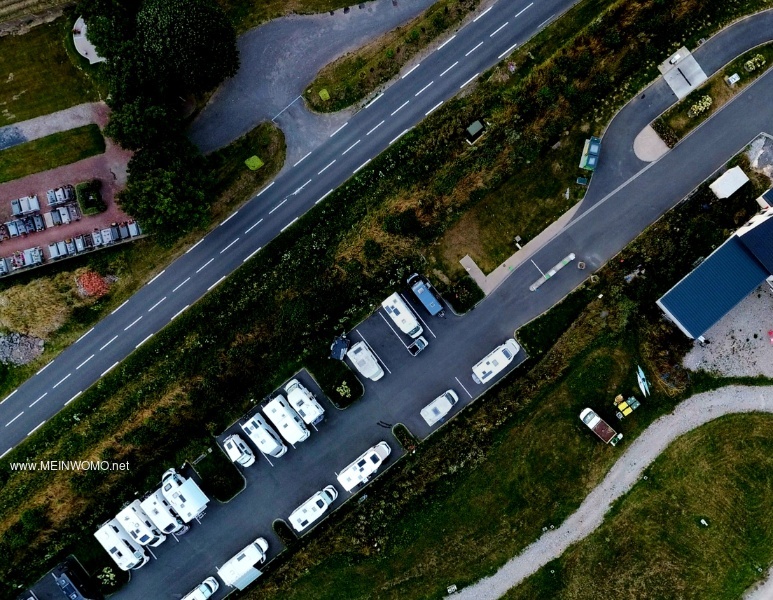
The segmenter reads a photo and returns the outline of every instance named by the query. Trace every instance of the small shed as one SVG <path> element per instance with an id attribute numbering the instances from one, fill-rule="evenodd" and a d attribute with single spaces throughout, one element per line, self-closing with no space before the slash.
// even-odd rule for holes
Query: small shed
<path id="1" fill-rule="evenodd" d="M 485 131 L 485 127 L 482 121 L 478 120 L 470 125 L 466 130 L 466 134 L 467 142 L 471 145 L 475 143 L 483 134 Z"/>
<path id="2" fill-rule="evenodd" d="M 710 188 L 719 199 L 724 199 L 729 197 L 749 181 L 748 177 L 740 167 L 736 166 L 726 172 L 710 185 Z"/>

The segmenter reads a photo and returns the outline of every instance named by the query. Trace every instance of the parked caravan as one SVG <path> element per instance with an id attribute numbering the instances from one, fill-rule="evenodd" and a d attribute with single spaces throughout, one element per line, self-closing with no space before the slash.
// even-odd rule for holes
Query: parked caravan
<path id="1" fill-rule="evenodd" d="M 128 227 L 125 222 L 119 225 L 119 231 L 121 239 L 127 239 L 130 237 Z"/>
<path id="2" fill-rule="evenodd" d="M 76 254 L 76 247 L 74 242 L 72 238 L 67 238 L 65 241 L 66 246 L 68 254 Z"/>
<path id="3" fill-rule="evenodd" d="M 382 302 L 382 307 L 392 320 L 403 333 L 413 338 L 419 337 L 423 332 L 422 328 L 413 312 L 403 300 L 398 293 L 394 293 Z"/>
<path id="4" fill-rule="evenodd" d="M 429 404 L 422 409 L 420 413 L 425 422 L 431 427 L 447 415 L 458 401 L 458 395 L 452 390 L 448 390 L 440 396 L 436 398 Z"/>
<path id="5" fill-rule="evenodd" d="M 58 251 L 57 244 L 53 243 L 48 245 L 48 249 L 50 258 L 53 260 L 60 258 L 60 255 Z"/>
<path id="6" fill-rule="evenodd" d="M 418 274 L 414 273 L 407 280 L 407 284 L 411 289 L 414 294 L 431 316 L 436 316 L 444 317 L 445 315 L 442 303 L 429 282 L 424 278 Z"/>
<path id="7" fill-rule="evenodd" d="M 373 353 L 363 340 L 353 345 L 348 351 L 346 355 L 352 362 L 355 367 L 360 374 L 374 381 L 381 379 L 384 375 L 384 372 Z"/>
<path id="8" fill-rule="evenodd" d="M 60 242 L 56 242 L 57 248 L 60 256 L 66 256 L 69 254 L 66 243 L 63 241 L 58 241 Z"/>
<path id="9" fill-rule="evenodd" d="M 487 383 L 511 363 L 520 350 L 519 346 L 514 339 L 509 339 L 507 342 L 499 346 L 490 353 L 473 367 L 473 373 L 472 377 L 475 382 L 479 384 Z"/>
<path id="10" fill-rule="evenodd" d="M 223 445 L 227 455 L 232 462 L 237 463 L 244 467 L 249 467 L 255 463 L 255 456 L 252 451 L 238 434 L 233 434 L 226 437 L 223 442 Z"/>
<path id="11" fill-rule="evenodd" d="M 83 236 L 78 236 L 74 238 L 74 239 L 76 250 L 79 253 L 85 251 L 86 247 L 84 241 Z"/>
<path id="12" fill-rule="evenodd" d="M 163 495 L 160 488 L 141 501 L 141 507 L 153 523 L 162 533 L 167 535 L 172 534 L 181 535 L 187 532 L 189 528 L 172 509 L 172 507 Z"/>
<path id="13" fill-rule="evenodd" d="M 53 212 L 58 212 L 62 224 L 66 224 L 70 223 L 72 219 L 71 220 L 70 212 L 67 207 L 59 207 Z"/>
<path id="14" fill-rule="evenodd" d="M 104 242 L 103 241 L 102 237 L 101 232 L 99 229 L 95 229 L 91 234 L 94 246 L 97 247 L 102 246 Z"/>
<path id="15" fill-rule="evenodd" d="M 334 486 L 330 485 L 317 492 L 295 510 L 289 517 L 290 524 L 298 533 L 304 530 L 310 525 L 321 517 L 338 496 L 338 492 Z"/>
<path id="16" fill-rule="evenodd" d="M 101 236 L 103 245 L 109 245 L 115 241 L 112 236 L 110 228 L 105 228 L 101 230 Z"/>
<path id="17" fill-rule="evenodd" d="M 150 557 L 143 548 L 134 542 L 131 537 L 123 528 L 117 520 L 113 519 L 104 524 L 96 531 L 94 535 L 99 542 L 108 553 L 120 569 L 127 571 L 140 568 L 148 562 Z"/>
<path id="18" fill-rule="evenodd" d="M 309 437 L 310 433 L 301 419 L 290 406 L 283 396 L 279 395 L 263 406 L 263 411 L 268 418 L 283 438 L 292 445 L 303 441 Z"/>
<path id="19" fill-rule="evenodd" d="M 0 258 L 0 275 L 4 275 L 9 273 L 10 269 L 10 268 L 6 259 L 4 258 Z"/>
<path id="20" fill-rule="evenodd" d="M 163 474 L 161 488 L 163 496 L 169 503 L 173 509 L 182 519 L 185 523 L 189 523 L 204 513 L 209 499 L 199 487 L 194 480 L 185 478 L 178 474 L 175 469 L 170 469 Z"/>
<path id="21" fill-rule="evenodd" d="M 224 565 L 217 569 L 217 573 L 226 585 L 243 590 L 263 573 L 254 566 L 256 565 L 265 562 L 268 545 L 267 541 L 263 538 L 257 538 L 255 541 L 243 549 L 224 564 Z"/>
<path id="22" fill-rule="evenodd" d="M 36 247 L 32 248 L 26 249 L 23 252 L 25 266 L 37 265 L 43 263 L 43 256 L 42 247 Z"/>
<path id="23" fill-rule="evenodd" d="M 244 431 L 250 439 L 258 448 L 263 454 L 275 457 L 280 457 L 286 453 L 287 448 L 276 432 L 266 421 L 263 416 L 259 414 L 255 414 L 247 419 L 241 426 Z"/>
<path id="24" fill-rule="evenodd" d="M 55 226 L 55 224 L 51 212 L 47 212 L 42 215 L 43 217 L 46 228 L 50 228 Z"/>
<path id="25" fill-rule="evenodd" d="M 151 521 L 149 517 L 144 511 L 139 500 L 135 500 L 119 512 L 116 519 L 140 546 L 151 546 L 156 547 L 165 541 L 166 537 Z"/>
<path id="26" fill-rule="evenodd" d="M 306 424 L 315 425 L 324 420 L 324 410 L 311 392 L 300 383 L 297 379 L 293 379 L 284 387 L 287 394 L 287 399 L 292 408 L 296 411 Z"/>
<path id="27" fill-rule="evenodd" d="M 336 477 L 345 490 L 351 492 L 355 487 L 368 481 L 370 478 L 378 469 L 391 452 L 391 449 L 387 442 L 383 441 L 369 449 L 348 465 Z"/>
<path id="28" fill-rule="evenodd" d="M 127 225 L 130 235 L 133 237 L 140 235 L 141 231 L 138 225 L 135 221 L 129 221 Z"/>
<path id="29" fill-rule="evenodd" d="M 32 217 L 36 232 L 43 231 L 46 227 L 43 217 L 39 214 L 33 214 Z"/>
<path id="30" fill-rule="evenodd" d="M 208 600 L 219 588 L 219 583 L 215 577 L 209 577 L 201 583 L 184 597 L 182 600 Z"/>
<path id="31" fill-rule="evenodd" d="M 94 244 L 92 234 L 86 233 L 87 234 L 83 234 L 82 238 L 86 249 L 90 250 L 94 248 Z"/>

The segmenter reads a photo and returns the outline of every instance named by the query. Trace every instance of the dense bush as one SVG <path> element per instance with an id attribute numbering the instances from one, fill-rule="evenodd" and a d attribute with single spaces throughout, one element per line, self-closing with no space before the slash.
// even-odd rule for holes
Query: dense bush
<path id="1" fill-rule="evenodd" d="M 107 207 L 101 195 L 102 181 L 95 179 L 86 182 L 80 183 L 75 186 L 76 198 L 83 215 L 93 215 L 105 211 Z"/>

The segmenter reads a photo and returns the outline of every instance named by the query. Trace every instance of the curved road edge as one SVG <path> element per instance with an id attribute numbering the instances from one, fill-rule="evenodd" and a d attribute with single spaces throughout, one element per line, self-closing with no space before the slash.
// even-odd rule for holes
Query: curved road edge
<path id="1" fill-rule="evenodd" d="M 559 557 L 573 544 L 582 540 L 598 528 L 614 502 L 628 492 L 638 482 L 646 468 L 677 438 L 717 418 L 730 414 L 760 412 L 773 413 L 773 400 L 769 392 L 766 400 L 764 387 L 730 386 L 695 395 L 679 404 L 672 412 L 657 419 L 630 445 L 609 471 L 601 483 L 589 493 L 579 508 L 556 529 L 547 532 L 500 568 L 494 575 L 487 577 L 451 596 L 455 600 L 493 600 L 499 598 L 549 562 Z"/>

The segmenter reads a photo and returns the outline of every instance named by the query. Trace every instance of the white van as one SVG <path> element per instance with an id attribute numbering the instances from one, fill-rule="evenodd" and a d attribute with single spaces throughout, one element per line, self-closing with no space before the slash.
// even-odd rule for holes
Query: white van
<path id="1" fill-rule="evenodd" d="M 283 396 L 279 395 L 270 401 L 263 407 L 263 411 L 270 421 L 275 426 L 282 437 L 291 444 L 295 444 L 304 441 L 309 437 L 310 433 L 301 419 L 289 405 Z"/>
<path id="2" fill-rule="evenodd" d="M 141 503 L 141 507 L 145 513 L 161 532 L 167 535 L 172 534 L 181 535 L 187 532 L 189 528 L 177 515 L 172 509 L 170 504 L 164 497 L 160 488 L 146 497 Z"/>
<path id="3" fill-rule="evenodd" d="M 452 390 L 448 390 L 440 396 L 436 398 L 429 404 L 421 410 L 420 414 L 427 424 L 431 427 L 446 416 L 458 401 L 458 395 Z"/>
<path id="4" fill-rule="evenodd" d="M 385 311 L 402 332 L 412 338 L 417 338 L 424 332 L 415 315 L 398 293 L 394 293 L 382 302 L 382 306 Z"/>
<path id="5" fill-rule="evenodd" d="M 175 469 L 169 469 L 163 474 L 161 491 L 164 497 L 185 523 L 189 523 L 203 513 L 208 503 L 209 499 L 199 487 L 193 479 L 187 479 L 179 475 Z"/>
<path id="6" fill-rule="evenodd" d="M 292 408 L 296 411 L 306 424 L 317 425 L 324 417 L 324 410 L 311 392 L 300 383 L 297 379 L 293 379 L 284 387 L 287 394 L 287 399 Z"/>
<path id="7" fill-rule="evenodd" d="M 384 441 L 383 441 L 369 449 L 361 455 L 354 461 L 345 467 L 337 477 L 338 480 L 345 490 L 350 492 L 357 486 L 368 481 L 368 480 L 378 469 L 391 452 L 390 446 Z"/>
<path id="8" fill-rule="evenodd" d="M 384 372 L 373 353 L 363 340 L 353 345 L 346 355 L 352 362 L 361 375 L 375 381 L 380 379 L 384 376 Z"/>
<path id="9" fill-rule="evenodd" d="M 268 545 L 267 541 L 263 538 L 259 538 L 243 549 L 217 570 L 218 574 L 225 584 L 243 590 L 251 583 L 257 579 L 262 573 L 254 565 L 265 562 Z"/>
<path id="10" fill-rule="evenodd" d="M 237 463 L 243 467 L 248 467 L 254 464 L 256 459 L 254 454 L 241 437 L 237 434 L 233 434 L 226 437 L 222 443 L 228 456 L 232 462 Z"/>
<path id="11" fill-rule="evenodd" d="M 289 516 L 289 520 L 292 526 L 297 532 L 301 532 L 318 519 L 324 514 L 329 506 L 335 501 L 338 496 L 338 492 L 334 486 L 330 485 L 317 492 L 300 506 Z"/>
<path id="12" fill-rule="evenodd" d="M 255 414 L 247 419 L 241 426 L 244 431 L 251 440 L 263 454 L 276 457 L 280 457 L 286 453 L 287 448 L 276 432 L 266 421 L 263 416 L 259 414 Z"/>
<path id="13" fill-rule="evenodd" d="M 94 534 L 95 537 L 98 541 L 109 554 L 120 569 L 127 571 L 140 568 L 148 562 L 150 557 L 143 548 L 134 542 L 131 537 L 123 528 L 117 520 L 112 519 L 101 526 Z"/>
<path id="14" fill-rule="evenodd" d="M 209 577 L 200 584 L 185 596 L 184 596 L 182 600 L 208 600 L 219 588 L 219 583 L 215 577 Z"/>
<path id="15" fill-rule="evenodd" d="M 119 512 L 116 518 L 123 527 L 139 545 L 156 547 L 165 541 L 166 537 L 151 521 L 149 517 L 142 508 L 139 500 L 134 500 Z"/>
<path id="16" fill-rule="evenodd" d="M 519 346 L 514 339 L 510 339 L 495 349 L 473 367 L 473 373 L 472 377 L 475 382 L 479 384 L 487 383 L 511 363 L 520 350 Z"/>

